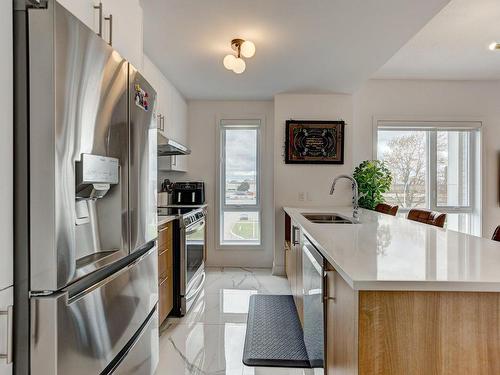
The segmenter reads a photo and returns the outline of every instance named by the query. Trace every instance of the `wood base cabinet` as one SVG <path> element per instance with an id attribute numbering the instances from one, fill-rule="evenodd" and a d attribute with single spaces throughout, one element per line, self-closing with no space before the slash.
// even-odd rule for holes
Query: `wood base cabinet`
<path id="1" fill-rule="evenodd" d="M 326 329 L 326 374 L 358 375 L 437 375 L 500 374 L 500 293 L 413 291 L 354 291 L 331 266 L 327 272 Z"/>
<path id="2" fill-rule="evenodd" d="M 158 279 L 159 287 L 159 320 L 160 324 L 164 321 L 172 309 L 173 307 L 173 254 L 172 243 L 173 245 L 172 236 L 172 222 L 170 222 L 160 226 L 158 230 L 158 273 L 159 281 Z"/>

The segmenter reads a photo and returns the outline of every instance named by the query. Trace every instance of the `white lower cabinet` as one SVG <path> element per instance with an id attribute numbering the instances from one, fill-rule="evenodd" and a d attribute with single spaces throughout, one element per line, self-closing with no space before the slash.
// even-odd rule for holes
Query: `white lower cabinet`
<path id="1" fill-rule="evenodd" d="M 13 368 L 12 362 L 13 342 L 13 287 L 11 287 L 0 291 L 0 375 L 11 375 Z"/>

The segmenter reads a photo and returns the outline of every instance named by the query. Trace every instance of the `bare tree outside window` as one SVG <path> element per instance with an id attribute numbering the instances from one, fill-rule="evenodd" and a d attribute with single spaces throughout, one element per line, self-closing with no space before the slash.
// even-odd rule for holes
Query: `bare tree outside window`
<path id="1" fill-rule="evenodd" d="M 394 134 L 388 135 L 385 150 L 382 155 L 382 159 L 385 161 L 387 166 L 392 172 L 393 180 L 391 191 L 385 194 L 385 198 L 389 203 L 396 204 L 403 208 L 426 207 L 426 167 L 427 163 L 426 148 L 426 139 L 425 132 L 414 132 L 391 132 Z"/>

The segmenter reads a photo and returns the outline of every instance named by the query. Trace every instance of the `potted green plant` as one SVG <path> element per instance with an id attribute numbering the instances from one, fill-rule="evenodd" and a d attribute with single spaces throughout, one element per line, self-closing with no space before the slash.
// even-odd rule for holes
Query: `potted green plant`
<path id="1" fill-rule="evenodd" d="M 374 209 L 376 205 L 385 201 L 383 194 L 390 190 L 392 182 L 392 176 L 390 171 L 386 166 L 384 162 L 379 160 L 365 160 L 361 164 L 355 168 L 353 176 L 356 181 L 357 181 L 359 190 L 359 205 L 364 208 L 370 209 Z"/>

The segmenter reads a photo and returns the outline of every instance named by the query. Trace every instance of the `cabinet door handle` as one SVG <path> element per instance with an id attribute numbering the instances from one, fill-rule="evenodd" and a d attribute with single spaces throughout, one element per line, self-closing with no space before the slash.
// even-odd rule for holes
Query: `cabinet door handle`
<path id="1" fill-rule="evenodd" d="M 97 35 L 100 37 L 102 37 L 102 29 L 103 7 L 102 3 L 101 1 L 98 5 L 94 5 L 94 7 L 93 8 L 98 10 L 98 15 L 99 19 L 98 24 L 98 30 Z"/>
<path id="2" fill-rule="evenodd" d="M 292 229 L 292 243 L 293 245 L 297 245 L 301 242 L 298 239 L 299 236 L 300 238 L 300 232 L 298 237 L 297 235 L 297 231 L 301 230 L 300 229 L 299 227 L 293 226 Z"/>
<path id="3" fill-rule="evenodd" d="M 13 330 L 13 306 L 8 306 L 7 309 L 8 310 L 0 311 L 0 316 L 6 316 L 7 320 L 6 350 L 6 354 L 0 354 L 0 359 L 5 359 L 7 364 L 13 363 L 12 362 L 12 354 L 13 334 L 12 336 Z"/>
<path id="4" fill-rule="evenodd" d="M 165 117 L 166 116 L 162 115 L 162 131 L 165 131 Z"/>
<path id="5" fill-rule="evenodd" d="M 113 17 L 111 13 L 108 17 L 104 17 L 105 22 L 106 21 L 109 21 L 109 39 L 108 43 L 111 47 L 112 45 L 113 27 Z"/>
<path id="6" fill-rule="evenodd" d="M 162 130 L 161 115 L 162 114 L 157 114 L 157 128 L 158 130 Z"/>
<path id="7" fill-rule="evenodd" d="M 325 302 L 329 300 L 336 302 L 335 283 L 335 271 L 329 270 L 331 271 L 324 271 L 323 278 L 323 298 Z M 329 275 L 332 275 L 333 279 L 332 280 L 332 287 L 330 291 L 329 284 Z"/>

